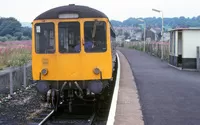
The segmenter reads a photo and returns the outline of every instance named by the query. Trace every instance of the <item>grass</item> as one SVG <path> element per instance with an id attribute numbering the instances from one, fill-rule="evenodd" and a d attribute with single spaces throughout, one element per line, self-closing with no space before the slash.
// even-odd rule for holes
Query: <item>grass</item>
<path id="1" fill-rule="evenodd" d="M 28 45 L 29 46 L 25 45 L 12 42 L 11 44 L 7 43 L 9 44 L 2 46 L 0 46 L 0 70 L 1 70 L 7 67 L 13 66 L 13 67 L 17 66 L 21 66 L 25 64 L 29 61 L 31 60 L 31 47 L 32 46 Z"/>
<path id="2" fill-rule="evenodd" d="M 4 65 L 0 64 L 0 70 L 4 69 L 5 67 L 6 69 L 6 65 Z"/>

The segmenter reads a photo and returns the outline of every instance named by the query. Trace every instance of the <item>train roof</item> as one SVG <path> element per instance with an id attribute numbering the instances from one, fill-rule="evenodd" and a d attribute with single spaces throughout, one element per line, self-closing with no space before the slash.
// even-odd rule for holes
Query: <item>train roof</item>
<path id="1" fill-rule="evenodd" d="M 82 6 L 73 4 L 70 4 L 66 6 L 62 6 L 58 7 L 48 10 L 45 12 L 36 17 L 34 20 L 45 19 L 58 19 L 59 14 L 68 13 L 75 13 L 79 15 L 79 18 L 108 18 L 105 14 L 97 10 L 86 6 Z"/>
<path id="2" fill-rule="evenodd" d="M 34 20 L 47 19 L 59 19 L 59 14 L 62 14 L 67 13 L 71 14 L 75 13 L 79 15 L 78 19 L 79 18 L 105 18 L 109 19 L 108 18 L 105 14 L 100 11 L 93 8 L 92 8 L 85 6 L 78 5 L 72 4 L 70 4 L 66 6 L 62 6 L 51 9 L 44 12 L 35 18 Z M 116 36 L 115 32 L 111 24 L 111 30 L 112 36 L 113 36 L 117 37 Z"/>

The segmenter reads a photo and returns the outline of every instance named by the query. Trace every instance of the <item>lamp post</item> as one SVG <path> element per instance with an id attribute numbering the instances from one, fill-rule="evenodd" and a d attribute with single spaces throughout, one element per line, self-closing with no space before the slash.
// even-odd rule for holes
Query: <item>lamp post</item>
<path id="1" fill-rule="evenodd" d="M 159 13 L 162 13 L 162 29 L 161 34 L 162 32 L 161 36 L 162 34 L 162 43 L 164 40 L 164 33 L 163 35 L 164 29 L 163 31 L 164 24 L 163 15 L 163 11 L 155 9 L 153 9 L 151 10 Z M 161 44 L 161 60 L 163 60 L 163 44 Z"/>
<path id="2" fill-rule="evenodd" d="M 136 19 L 142 22 L 144 22 L 144 46 L 143 50 L 145 53 L 145 49 L 146 37 L 146 22 L 145 21 L 141 19 Z"/>

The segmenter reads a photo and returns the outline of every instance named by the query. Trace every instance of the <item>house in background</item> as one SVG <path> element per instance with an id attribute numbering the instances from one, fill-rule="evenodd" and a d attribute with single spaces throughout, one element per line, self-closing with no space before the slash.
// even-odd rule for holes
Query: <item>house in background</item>
<path id="1" fill-rule="evenodd" d="M 142 39 L 142 32 L 138 32 L 133 35 L 135 35 L 135 39 L 138 41 L 141 41 Z"/>
<path id="2" fill-rule="evenodd" d="M 161 39 L 161 29 L 159 28 L 147 28 L 146 32 L 145 36 L 146 34 L 146 40 L 149 41 L 160 41 Z M 142 39 L 144 39 L 144 33 L 142 33 Z"/>

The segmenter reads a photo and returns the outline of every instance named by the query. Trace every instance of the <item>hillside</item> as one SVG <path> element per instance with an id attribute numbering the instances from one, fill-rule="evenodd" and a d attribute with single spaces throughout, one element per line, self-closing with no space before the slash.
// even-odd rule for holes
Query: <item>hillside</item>
<path id="1" fill-rule="evenodd" d="M 187 18 L 182 16 L 181 17 L 165 18 L 164 19 L 164 26 L 167 28 L 184 27 L 200 27 L 200 16 L 195 17 L 191 18 Z M 141 22 L 139 21 L 135 18 L 131 17 L 127 19 L 121 22 L 122 21 L 115 20 L 111 20 L 111 22 L 113 25 L 113 26 L 117 27 L 121 26 L 125 27 L 130 26 L 138 26 L 144 22 Z M 147 18 L 139 18 L 145 20 L 147 25 L 147 26 L 154 27 L 161 27 L 162 23 L 161 25 L 162 20 L 161 18 L 149 17 Z M 31 27 L 31 23 L 29 22 L 21 22 L 22 26 L 24 27 L 28 26 L 26 27 Z"/>
<path id="2" fill-rule="evenodd" d="M 200 16 L 195 17 L 191 18 L 187 18 L 182 16 L 180 17 L 168 18 L 164 18 L 164 24 L 165 28 L 169 28 L 184 27 L 200 27 Z M 123 22 L 115 20 L 111 20 L 111 22 L 113 25 L 113 26 L 117 27 L 121 26 L 125 27 L 123 26 L 139 26 L 139 24 L 143 24 L 144 23 L 139 21 L 135 18 L 129 18 L 123 21 Z M 146 23 L 148 27 L 161 27 L 162 25 L 162 20 L 161 18 L 149 17 L 147 18 L 139 18 L 145 20 Z"/>

